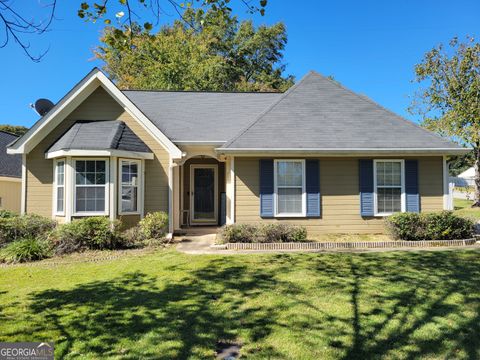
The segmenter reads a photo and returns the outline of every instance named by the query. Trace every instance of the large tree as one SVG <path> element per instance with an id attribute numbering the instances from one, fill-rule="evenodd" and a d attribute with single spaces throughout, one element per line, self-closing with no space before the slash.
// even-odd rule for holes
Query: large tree
<path id="1" fill-rule="evenodd" d="M 415 66 L 416 81 L 424 85 L 411 107 L 412 113 L 420 113 L 423 117 L 424 126 L 456 141 L 463 145 L 472 147 L 475 171 L 475 195 L 474 206 L 480 206 L 480 44 L 472 38 L 467 38 L 466 42 L 460 42 L 456 37 L 450 41 L 448 48 L 441 45 L 426 53 L 421 63 Z"/>
<path id="2" fill-rule="evenodd" d="M 184 10 L 194 7 L 211 10 L 218 13 L 223 13 L 231 11 L 230 4 L 232 0 L 192 0 L 188 1 L 162 0 L 79 0 L 77 13 L 80 18 L 93 23 L 102 21 L 107 25 L 114 23 L 132 27 L 134 21 L 141 22 L 144 29 L 151 29 L 159 20 L 162 15 L 171 13 L 170 9 L 181 18 Z M 57 0 L 39 1 L 30 8 L 26 7 L 26 1 L 0 0 L 0 49 L 5 47 L 12 42 L 18 45 L 31 60 L 37 62 L 41 60 L 48 50 L 38 52 L 31 47 L 31 41 L 34 35 L 41 35 L 50 30 L 51 25 L 55 19 Z M 244 5 L 248 13 L 259 13 L 264 16 L 267 0 L 234 0 Z"/>
<path id="3" fill-rule="evenodd" d="M 101 40 L 102 44 L 96 51 L 96 55 L 105 62 L 104 70 L 115 80 L 120 88 L 127 89 L 198 90 L 225 91 L 284 91 L 293 84 L 293 77 L 282 75 L 285 67 L 282 63 L 283 53 L 287 39 L 285 26 L 281 23 L 270 26 L 260 26 L 256 28 L 251 21 L 240 21 L 229 12 L 221 13 L 212 10 L 206 11 L 189 9 L 181 15 L 184 21 L 176 21 L 170 26 L 166 26 L 156 33 L 135 24 L 119 28 L 113 27 L 107 28 Z M 130 39 L 132 28 L 135 35 Z"/>
<path id="4" fill-rule="evenodd" d="M 20 136 L 24 134 L 28 131 L 28 128 L 23 126 L 18 125 L 0 124 L 0 131 L 4 131 L 7 132 Z"/>

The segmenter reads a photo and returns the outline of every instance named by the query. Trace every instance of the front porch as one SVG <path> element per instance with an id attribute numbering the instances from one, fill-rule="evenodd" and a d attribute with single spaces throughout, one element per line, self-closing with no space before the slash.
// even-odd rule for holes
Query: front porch
<path id="1" fill-rule="evenodd" d="M 173 201 L 172 206 L 173 230 L 175 234 L 196 233 L 197 229 L 202 233 L 210 231 L 216 232 L 216 227 L 233 222 L 232 211 L 232 203 L 233 185 L 232 160 L 228 158 L 218 158 L 212 149 L 209 151 L 196 149 L 187 153 L 189 155 L 173 166 Z"/>

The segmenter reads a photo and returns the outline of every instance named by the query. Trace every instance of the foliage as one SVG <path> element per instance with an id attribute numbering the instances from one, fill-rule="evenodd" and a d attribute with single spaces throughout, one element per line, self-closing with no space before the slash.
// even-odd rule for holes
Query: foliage
<path id="1" fill-rule="evenodd" d="M 474 38 L 469 38 L 463 43 L 455 38 L 451 40 L 448 50 L 442 44 L 426 53 L 422 62 L 415 67 L 416 81 L 427 84 L 418 95 L 410 109 L 411 113 L 418 113 L 423 116 L 423 125 L 429 129 L 437 132 L 441 135 L 452 138 L 463 144 L 473 147 L 475 166 L 480 170 L 480 43 L 476 42 Z M 476 186 L 475 205 L 480 205 L 480 176 L 476 175 Z"/>
<path id="2" fill-rule="evenodd" d="M 442 211 L 440 212 L 424 213 L 420 214 L 416 213 L 397 213 L 385 219 L 386 228 L 389 233 L 394 239 L 407 240 L 446 240 L 471 238 L 474 233 L 474 222 L 470 219 L 459 216 L 450 211 Z"/>
<path id="3" fill-rule="evenodd" d="M 307 237 L 307 232 L 305 227 L 300 226 L 296 226 L 283 223 L 274 223 L 268 224 L 262 226 L 260 230 L 262 237 L 263 242 L 302 242 L 306 241 Z"/>
<path id="4" fill-rule="evenodd" d="M 448 162 L 449 174 L 452 176 L 457 176 L 466 170 L 474 165 L 474 156 L 473 152 L 468 152 L 467 154 L 455 157 Z"/>
<path id="5" fill-rule="evenodd" d="M 115 249 L 124 247 L 123 239 L 118 233 L 119 223 L 116 222 L 112 223 L 107 217 L 88 217 L 74 220 L 70 223 L 63 224 L 59 226 L 50 238 L 54 246 L 56 254 L 63 254 L 90 249 L 94 250 L 111 249 Z"/>
<path id="6" fill-rule="evenodd" d="M 168 214 L 164 212 L 153 212 L 148 214 L 142 219 L 140 221 L 138 225 L 140 234 L 144 239 L 149 240 L 147 239 L 163 240 L 168 232 Z"/>
<path id="7" fill-rule="evenodd" d="M 4 209 L 0 209 L 0 219 L 5 218 L 10 218 L 18 216 L 18 214 L 12 211 Z"/>
<path id="8" fill-rule="evenodd" d="M 42 238 L 57 225 L 54 220 L 35 214 L 26 214 L 21 216 L 5 217 L 0 217 L 0 244 L 5 243 L 24 238 Z"/>
<path id="9" fill-rule="evenodd" d="M 105 62 L 104 68 L 120 88 L 129 89 L 179 90 L 235 91 L 284 91 L 293 84 L 293 76 L 282 77 L 285 66 L 281 63 L 287 39 L 285 26 L 281 22 L 271 26 L 262 25 L 256 28 L 251 21 L 240 21 L 229 13 L 225 15 L 211 10 L 206 12 L 189 9 L 182 16 L 186 21 L 175 21 L 173 25 L 164 27 L 154 35 L 148 30 L 142 30 L 138 24 L 122 28 L 108 27 L 101 38 L 102 45 L 96 49 L 96 56 Z M 134 33 L 130 42 L 124 40 Z M 194 28 L 185 23 L 194 23 Z"/>
<path id="10" fill-rule="evenodd" d="M 286 224 L 284 223 L 272 223 L 270 224 L 261 225 L 245 224 L 237 224 L 227 225 L 222 228 L 221 235 L 222 241 L 226 243 L 252 243 L 283 242 L 301 242 L 307 240 L 307 232 L 305 227 Z"/>
<path id="11" fill-rule="evenodd" d="M 232 225 L 227 225 L 222 228 L 221 233 L 221 237 L 223 242 L 228 243 L 249 243 L 256 242 L 258 235 L 258 226 L 249 224 L 230 224 Z"/>
<path id="12" fill-rule="evenodd" d="M 14 125 L 2 124 L 0 126 L 0 131 L 3 131 L 8 132 L 12 134 L 20 136 L 24 134 L 28 131 L 28 128 L 23 126 L 17 125 L 19 126 Z"/>
<path id="13" fill-rule="evenodd" d="M 0 251 L 0 261 L 10 263 L 24 262 L 40 260 L 51 256 L 51 249 L 49 244 L 46 240 L 32 237 L 28 238 L 17 240 L 10 243 L 4 247 Z"/>

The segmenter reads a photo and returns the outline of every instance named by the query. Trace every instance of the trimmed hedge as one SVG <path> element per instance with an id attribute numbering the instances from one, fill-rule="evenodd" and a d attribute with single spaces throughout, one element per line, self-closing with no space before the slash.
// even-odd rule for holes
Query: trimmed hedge
<path id="1" fill-rule="evenodd" d="M 302 242 L 307 241 L 307 232 L 305 227 L 286 224 L 284 223 L 274 223 L 270 224 L 259 225 L 249 224 L 236 224 L 224 226 L 221 231 L 221 236 L 224 243 L 260 243 L 283 242 Z"/>
<path id="2" fill-rule="evenodd" d="M 52 235 L 50 239 L 54 246 L 56 254 L 63 254 L 90 249 L 93 250 L 116 249 L 125 247 L 123 240 L 118 231 L 119 226 L 119 222 L 111 222 L 107 217 L 88 217 L 74 220 L 70 223 L 59 225 L 56 230 Z"/>
<path id="3" fill-rule="evenodd" d="M 51 219 L 35 214 L 26 214 L 21 216 L 17 216 L 3 212 L 4 217 L 0 217 L 0 244 L 5 244 L 19 239 L 45 237 L 49 232 L 55 228 L 56 222 Z"/>
<path id="4" fill-rule="evenodd" d="M 472 220 L 455 215 L 452 211 L 442 211 L 440 212 L 423 213 L 421 214 L 408 212 L 395 214 L 385 219 L 385 225 L 387 231 L 393 239 L 400 240 L 409 240 L 413 241 L 420 240 L 445 240 L 464 239 L 473 237 L 474 233 L 474 223 Z"/>

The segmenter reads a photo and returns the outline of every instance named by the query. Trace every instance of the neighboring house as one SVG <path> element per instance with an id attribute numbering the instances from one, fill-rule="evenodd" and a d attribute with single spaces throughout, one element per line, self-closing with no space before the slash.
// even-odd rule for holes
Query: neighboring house
<path id="1" fill-rule="evenodd" d="M 120 218 L 128 224 L 134 224 L 147 212 L 165 211 L 170 214 L 170 232 L 185 226 L 276 221 L 305 225 L 310 233 L 331 232 L 383 232 L 383 217 L 398 211 L 425 211 L 440 210 L 447 207 L 448 179 L 445 156 L 463 154 L 468 151 L 398 116 L 367 99 L 314 72 L 310 73 L 285 93 L 244 93 L 145 91 L 120 91 L 99 69 L 94 69 L 69 92 L 21 138 L 9 147 L 10 154 L 23 154 L 24 168 L 22 210 L 66 221 L 83 216 L 108 216 L 112 219 Z"/>
<path id="2" fill-rule="evenodd" d="M 20 213 L 21 197 L 21 184 L 22 162 L 22 155 L 11 155 L 7 154 L 7 146 L 18 138 L 18 136 L 4 131 L 0 131 L 0 209 L 5 209 Z"/>
<path id="3" fill-rule="evenodd" d="M 452 179 L 456 186 L 464 187 L 467 186 L 474 186 L 475 182 L 475 171 L 474 167 L 471 167 L 466 170 L 458 175 L 457 177 L 453 177 Z"/>

